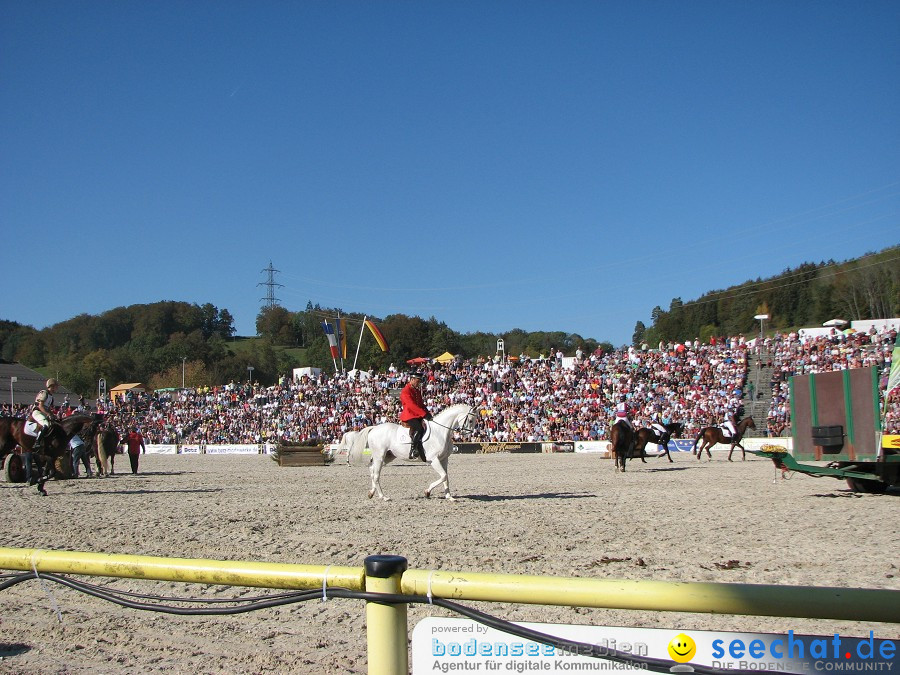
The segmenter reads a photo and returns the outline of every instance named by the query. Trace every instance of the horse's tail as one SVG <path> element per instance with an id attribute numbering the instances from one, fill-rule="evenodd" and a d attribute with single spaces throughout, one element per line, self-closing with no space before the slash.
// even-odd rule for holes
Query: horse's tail
<path id="1" fill-rule="evenodd" d="M 98 473 L 105 475 L 109 475 L 109 457 L 105 445 L 105 432 L 100 432 L 95 437 L 94 442 L 96 445 L 96 454 L 98 462 Z"/>
<path id="2" fill-rule="evenodd" d="M 371 425 L 361 430 L 354 440 L 348 452 L 348 463 L 352 465 L 359 465 L 363 463 L 363 455 L 368 443 L 368 437 L 370 432 L 373 428 Z"/>

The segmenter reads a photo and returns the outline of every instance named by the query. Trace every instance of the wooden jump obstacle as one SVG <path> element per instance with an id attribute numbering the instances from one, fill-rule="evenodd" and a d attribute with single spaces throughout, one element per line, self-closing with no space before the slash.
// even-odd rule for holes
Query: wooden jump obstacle
<path id="1" fill-rule="evenodd" d="M 275 458 L 278 462 L 279 466 L 286 467 L 319 466 L 323 466 L 332 462 L 334 459 L 325 453 L 326 446 L 318 444 L 314 445 L 302 444 L 294 444 L 282 442 L 276 446 Z"/>

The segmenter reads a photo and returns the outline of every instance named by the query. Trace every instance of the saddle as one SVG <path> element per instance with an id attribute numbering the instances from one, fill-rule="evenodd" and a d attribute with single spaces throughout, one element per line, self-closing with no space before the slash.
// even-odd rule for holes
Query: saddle
<path id="1" fill-rule="evenodd" d="M 398 445 L 410 445 L 411 441 L 409 434 L 409 424 L 401 423 L 397 430 L 395 438 L 395 443 Z M 429 424 L 423 420 L 423 426 L 424 430 L 422 439 L 423 445 L 430 437 L 430 433 L 431 429 Z"/>

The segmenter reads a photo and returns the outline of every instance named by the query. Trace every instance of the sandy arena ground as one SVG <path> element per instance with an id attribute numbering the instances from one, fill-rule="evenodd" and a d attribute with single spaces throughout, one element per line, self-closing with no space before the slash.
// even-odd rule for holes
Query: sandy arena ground
<path id="1" fill-rule="evenodd" d="M 347 466 L 280 468 L 266 456 L 143 456 L 140 475 L 48 483 L 49 497 L 41 498 L 33 488 L 0 483 L 4 546 L 218 559 L 357 566 L 371 553 L 405 554 L 411 568 L 541 574 L 560 576 L 836 586 L 900 589 L 900 491 L 881 495 L 854 494 L 841 481 L 800 476 L 775 483 L 772 462 L 760 459 L 729 463 L 717 451 L 711 464 L 681 453 L 671 465 L 663 458 L 629 463 L 627 474 L 614 474 L 612 463 L 595 455 L 455 455 L 450 462 L 450 477 L 458 502 L 422 498 L 423 488 L 437 477 L 429 467 L 409 464 L 386 467 L 382 483 L 391 503 L 367 500 L 367 469 Z M 365 604 L 357 600 L 331 599 L 225 617 L 180 617 L 123 608 L 48 582 L 29 581 L 0 593 L 0 673 L 366 673 Z M 900 625 L 467 603 L 506 619 L 702 630 L 798 631 L 808 633 L 900 637 Z M 143 581 L 83 579 L 131 591 L 179 597 L 257 595 L 267 591 Z M 442 609 L 413 605 L 408 613 L 410 630 L 424 616 L 452 616 Z M 119 457 L 118 469 L 127 472 L 127 458 Z"/>

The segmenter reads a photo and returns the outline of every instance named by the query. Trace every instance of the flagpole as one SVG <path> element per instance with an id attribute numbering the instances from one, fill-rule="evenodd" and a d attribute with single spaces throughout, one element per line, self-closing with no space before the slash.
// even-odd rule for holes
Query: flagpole
<path id="1" fill-rule="evenodd" d="M 365 323 L 368 315 L 365 315 L 361 325 L 361 329 L 356 352 L 353 365 L 353 370 L 355 370 L 357 362 L 364 329 L 365 329 Z"/>
<path id="2" fill-rule="evenodd" d="M 341 321 L 340 310 L 338 310 L 337 315 L 338 339 L 338 349 L 340 357 L 341 367 L 341 371 L 343 374 L 344 368 L 343 345 L 346 338 L 343 334 Z"/>

